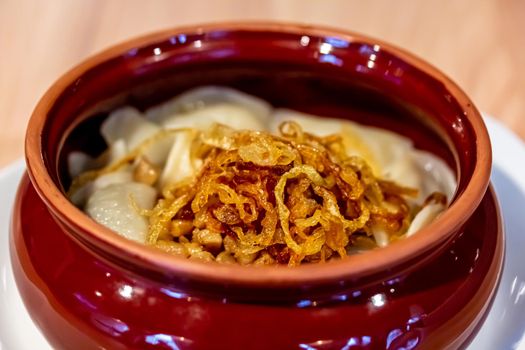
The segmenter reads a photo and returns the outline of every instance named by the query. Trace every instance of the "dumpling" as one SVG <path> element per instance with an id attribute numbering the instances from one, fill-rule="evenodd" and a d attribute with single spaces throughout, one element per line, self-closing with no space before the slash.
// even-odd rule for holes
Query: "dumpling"
<path id="1" fill-rule="evenodd" d="M 271 106 L 263 100 L 226 87 L 216 87 L 210 86 L 191 90 L 167 102 L 146 111 L 145 115 L 147 119 L 156 123 L 166 129 L 176 129 L 189 127 L 198 130 L 206 130 L 215 123 L 232 126 L 237 129 L 258 130 L 265 130 L 270 116 Z M 162 187 L 169 183 L 175 183 L 193 175 L 200 164 L 192 164 L 190 155 L 193 138 L 192 132 L 180 132 L 175 135 L 159 184 Z"/>
<path id="2" fill-rule="evenodd" d="M 115 144 L 124 143 L 125 154 L 132 151 L 142 143 L 160 132 L 162 127 L 146 119 L 137 109 L 130 107 L 123 107 L 111 113 L 101 126 L 101 133 L 104 139 L 111 149 Z M 144 156 L 151 162 L 156 165 L 161 166 L 165 163 L 168 153 L 173 142 L 173 136 L 159 138 L 156 142 L 152 142 L 144 152 Z"/>
<path id="3" fill-rule="evenodd" d="M 122 107 L 112 112 L 101 126 L 101 133 L 108 146 L 120 139 L 124 140 L 128 149 L 131 150 L 138 146 L 143 141 L 159 132 L 161 128 L 157 125 L 145 119 L 139 111 L 132 107 Z"/>
<path id="4" fill-rule="evenodd" d="M 434 192 L 444 193 L 449 201 L 453 198 L 456 188 L 456 179 L 447 164 L 441 159 L 431 153 L 415 149 L 411 141 L 407 138 L 387 130 L 366 126 L 351 122 L 337 119 L 319 117 L 284 109 L 277 109 L 272 120 L 271 130 L 275 132 L 282 122 L 288 120 L 296 121 L 302 126 L 303 130 L 320 136 L 324 136 L 340 132 L 344 137 L 343 141 L 348 155 L 356 155 L 366 159 L 376 175 L 408 187 L 416 188 L 419 190 L 417 198 L 407 201 L 413 205 L 421 203 Z M 439 203 L 429 203 L 420 210 L 414 218 L 407 230 L 406 236 L 410 236 L 431 222 L 442 212 L 446 209 L 446 205 Z M 372 232 L 376 243 L 380 248 L 389 245 L 389 235 L 381 228 L 373 228 Z"/>
<path id="5" fill-rule="evenodd" d="M 192 127 L 204 130 L 214 122 L 234 126 L 238 129 L 265 130 L 272 108 L 266 101 L 227 87 L 207 86 L 190 90 L 158 106 L 148 109 L 145 114 L 147 119 L 166 127 Z"/>
<path id="6" fill-rule="evenodd" d="M 213 105 L 204 107 L 184 113 L 176 114 L 162 120 L 162 126 L 169 129 L 188 127 L 195 128 L 201 130 L 205 130 L 214 123 L 218 123 L 233 126 L 237 129 L 256 130 L 265 130 L 265 124 L 260 121 L 260 118 L 250 110 L 242 106 L 225 103 L 219 103 Z"/>
<path id="7" fill-rule="evenodd" d="M 377 152 L 372 153 L 371 147 L 360 135 L 362 126 L 355 123 L 339 119 L 317 116 L 286 109 L 276 109 L 271 122 L 270 129 L 274 133 L 278 132 L 278 128 L 281 123 L 285 121 L 294 121 L 301 125 L 301 128 L 306 132 L 320 136 L 327 136 L 333 134 L 342 134 L 346 136 L 343 141 L 345 145 L 347 153 L 351 155 L 359 156 L 367 160 L 367 162 L 371 167 L 375 174 L 382 174 L 382 168 L 380 165 L 380 160 L 375 153 Z"/>
<path id="8" fill-rule="evenodd" d="M 419 172 L 422 173 L 425 179 L 422 183 L 420 189 L 420 198 L 423 199 L 432 193 L 437 191 L 446 195 L 449 201 L 454 196 L 457 185 L 456 179 L 450 168 L 443 160 L 428 152 L 415 149 L 412 152 L 413 159 Z"/>
<path id="9" fill-rule="evenodd" d="M 420 212 L 415 216 L 410 225 L 405 235 L 408 237 L 412 235 L 418 231 L 425 226 L 429 224 L 442 212 L 446 209 L 445 205 L 441 203 L 430 203 L 422 208 Z"/>
<path id="10" fill-rule="evenodd" d="M 70 153 L 68 159 L 68 170 L 71 177 L 75 177 L 88 170 L 97 169 L 120 159 L 125 156 L 127 152 L 125 142 L 123 139 L 119 139 L 109 146 L 108 149 L 99 156 L 94 158 L 82 152 L 76 151 Z"/>
<path id="11" fill-rule="evenodd" d="M 117 171 L 102 175 L 97 178 L 93 181 L 87 183 L 81 187 L 71 194 L 70 198 L 72 202 L 76 205 L 80 207 L 84 207 L 89 197 L 95 192 L 103 188 L 113 184 L 117 184 L 131 182 L 133 179 L 131 169 L 127 167 L 118 171 Z"/>
<path id="12" fill-rule="evenodd" d="M 191 146 L 195 136 L 191 131 L 187 132 L 181 132 L 176 135 L 165 165 L 160 178 L 159 184 L 159 188 L 162 188 L 171 183 L 176 183 L 190 177 L 196 173 L 201 164 L 202 163 L 193 164 L 191 157 Z"/>
<path id="13" fill-rule="evenodd" d="M 92 218 L 99 223 L 115 231 L 126 238 L 142 243 L 146 243 L 146 237 L 148 230 L 148 220 L 140 213 L 138 209 L 150 209 L 153 207 L 157 194 L 154 188 L 144 184 L 135 182 L 126 182 L 122 183 L 114 183 L 94 191 L 88 200 L 84 211 Z"/>
<path id="14" fill-rule="evenodd" d="M 280 124 L 286 121 L 294 121 L 300 124 L 301 128 L 305 131 L 320 136 L 326 136 L 331 134 L 340 133 L 343 121 L 339 119 L 325 117 L 321 117 L 288 109 L 279 108 L 274 110 L 269 127 L 269 130 L 274 133 L 278 133 L 278 128 Z"/>
<path id="15" fill-rule="evenodd" d="M 271 131 L 276 132 L 279 124 L 286 120 L 297 121 L 305 131 L 321 136 L 340 133 L 345 137 L 343 141 L 349 155 L 356 155 L 366 159 L 376 175 L 406 186 L 419 189 L 420 193 L 416 201 L 420 202 L 433 192 L 438 191 L 446 195 L 448 199 L 452 198 L 456 189 L 456 179 L 447 164 L 440 158 L 428 152 L 415 149 L 410 139 L 384 129 L 360 125 L 353 122 L 331 118 L 320 117 L 285 109 L 277 109 L 272 117 Z"/>

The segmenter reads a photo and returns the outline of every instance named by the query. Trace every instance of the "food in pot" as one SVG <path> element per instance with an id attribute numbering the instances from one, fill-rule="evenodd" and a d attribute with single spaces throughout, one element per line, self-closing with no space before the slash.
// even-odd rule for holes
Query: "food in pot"
<path id="1" fill-rule="evenodd" d="M 414 234 L 443 211 L 454 194 L 456 184 L 454 174 L 441 159 L 430 153 L 415 149 L 409 139 L 389 131 L 342 120 L 309 115 L 291 110 L 275 109 L 263 100 L 225 87 L 204 87 L 193 90 L 143 112 L 131 107 L 124 107 L 111 113 L 100 129 L 109 148 L 96 159 L 76 151 L 69 156 L 69 168 L 73 179 L 68 195 L 73 202 L 95 220 L 125 237 L 189 259 L 256 265 L 286 264 L 290 266 L 331 260 L 385 246 Z"/>

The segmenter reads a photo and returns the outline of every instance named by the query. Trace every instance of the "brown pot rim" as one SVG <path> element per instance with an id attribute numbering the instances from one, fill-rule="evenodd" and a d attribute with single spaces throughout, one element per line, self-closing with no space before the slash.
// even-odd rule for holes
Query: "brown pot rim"
<path id="1" fill-rule="evenodd" d="M 213 24 L 195 25 L 165 30 L 140 37 L 111 47 L 87 59 L 66 73 L 50 87 L 37 105 L 31 117 L 27 130 L 25 146 L 26 160 L 31 182 L 54 216 L 88 242 L 111 254 L 117 254 L 132 262 L 139 262 L 160 271 L 185 278 L 225 284 L 259 286 L 287 286 L 353 279 L 388 270 L 393 266 L 398 266 L 422 253 L 439 246 L 451 238 L 472 214 L 482 199 L 489 182 L 492 155 L 489 137 L 480 113 L 462 90 L 444 74 L 428 63 L 398 47 L 363 35 L 322 26 L 271 22 L 237 22 Z M 125 239 L 91 219 L 72 204 L 56 185 L 49 174 L 43 155 L 42 144 L 42 135 L 47 114 L 66 87 L 70 86 L 80 75 L 95 66 L 130 49 L 157 42 L 177 34 L 214 31 L 218 30 L 270 31 L 329 37 L 338 37 L 348 41 L 356 41 L 378 45 L 444 84 L 461 106 L 472 127 L 476 142 L 476 159 L 471 180 L 447 210 L 433 222 L 409 239 L 399 241 L 392 245 L 349 258 L 324 264 L 304 265 L 292 268 L 279 266 L 262 268 L 246 266 L 213 264 L 193 261 L 169 255 L 147 246 Z"/>

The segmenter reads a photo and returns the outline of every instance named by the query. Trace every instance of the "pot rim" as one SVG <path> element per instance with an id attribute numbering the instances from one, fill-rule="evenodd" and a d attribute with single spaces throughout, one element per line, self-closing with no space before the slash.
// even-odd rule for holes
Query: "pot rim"
<path id="1" fill-rule="evenodd" d="M 367 275 L 389 270 L 439 246 L 451 239 L 479 205 L 488 185 L 491 167 L 491 146 L 487 130 L 480 114 L 466 94 L 448 77 L 430 64 L 398 47 L 360 34 L 322 26 L 273 22 L 235 22 L 185 26 L 161 31 L 129 40 L 111 47 L 87 59 L 67 72 L 51 86 L 36 106 L 28 125 L 25 147 L 27 167 L 33 186 L 56 218 L 72 230 L 77 239 L 91 244 L 110 256 L 115 255 L 126 261 L 149 267 L 161 272 L 195 280 L 231 285 L 260 286 L 295 286 L 350 279 L 355 280 Z M 471 124 L 476 144 L 476 158 L 471 179 L 449 208 L 433 222 L 408 239 L 402 240 L 386 247 L 326 264 L 303 265 L 292 268 L 282 266 L 260 267 L 216 264 L 194 261 L 174 256 L 125 238 L 96 222 L 72 204 L 54 182 L 48 171 L 42 149 L 42 137 L 47 115 L 63 91 L 85 72 L 103 62 L 134 48 L 153 44 L 177 34 L 198 33 L 212 31 L 250 31 L 254 32 L 269 31 L 321 37 L 337 37 L 348 41 L 379 45 L 385 50 L 442 83 L 456 100 L 465 113 L 465 117 Z"/>

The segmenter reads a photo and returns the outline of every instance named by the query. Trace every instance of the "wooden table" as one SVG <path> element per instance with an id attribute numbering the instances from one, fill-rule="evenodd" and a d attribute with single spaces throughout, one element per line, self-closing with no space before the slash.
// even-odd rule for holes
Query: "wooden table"
<path id="1" fill-rule="evenodd" d="M 452 77 L 471 97 L 480 109 L 500 119 L 522 137 L 525 137 L 525 0 L 451 0 L 431 1 L 389 0 L 367 1 L 339 0 L 195 0 L 188 1 L 172 0 L 48 0 L 0 0 L 0 168 L 23 155 L 23 140 L 27 121 L 35 104 L 50 84 L 61 74 L 84 58 L 108 46 L 136 35 L 169 27 L 209 21 L 240 20 L 279 20 L 328 25 L 364 33 L 394 43 L 415 53 L 429 61 Z"/>

